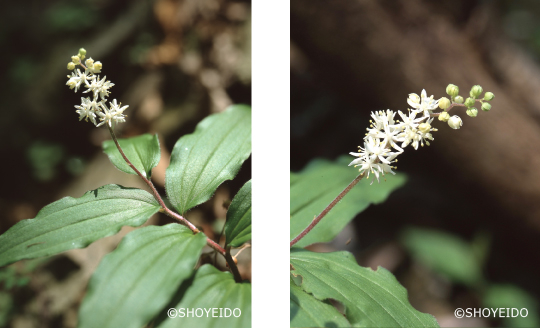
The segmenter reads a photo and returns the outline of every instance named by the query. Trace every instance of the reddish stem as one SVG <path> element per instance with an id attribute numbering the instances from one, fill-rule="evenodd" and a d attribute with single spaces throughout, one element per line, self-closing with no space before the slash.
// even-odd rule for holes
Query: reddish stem
<path id="1" fill-rule="evenodd" d="M 316 217 L 313 220 L 308 227 L 307 227 L 296 237 L 290 242 L 290 248 L 294 245 L 300 240 L 315 227 L 328 212 L 348 193 L 364 176 L 364 173 L 362 173 L 351 182 L 326 208 Z"/>
<path id="2" fill-rule="evenodd" d="M 108 129 L 115 144 L 120 153 L 125 161 L 143 180 L 150 188 L 154 194 L 154 198 L 158 201 L 164 213 L 170 217 L 176 220 L 180 223 L 186 226 L 195 233 L 201 232 L 190 222 L 179 214 L 174 212 L 167 207 L 152 182 L 145 177 L 129 160 L 123 151 L 119 144 L 115 134 L 111 126 L 107 125 Z M 209 238 L 207 236 L 207 244 L 214 249 L 224 256 L 225 256 L 226 252 L 221 246 Z"/>

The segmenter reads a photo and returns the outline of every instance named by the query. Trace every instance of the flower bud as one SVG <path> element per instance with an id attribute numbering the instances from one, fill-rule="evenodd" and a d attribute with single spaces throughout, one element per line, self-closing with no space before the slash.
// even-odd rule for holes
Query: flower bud
<path id="1" fill-rule="evenodd" d="M 422 133 L 426 133 L 430 131 L 431 127 L 429 123 L 421 123 L 418 127 L 418 128 Z"/>
<path id="2" fill-rule="evenodd" d="M 450 118 L 450 116 L 448 112 L 444 111 L 439 114 L 438 118 L 440 121 L 447 122 Z"/>
<path id="3" fill-rule="evenodd" d="M 443 110 L 448 108 L 450 105 L 451 104 L 449 99 L 445 97 L 443 97 L 439 99 L 439 108 L 443 109 Z"/>
<path id="4" fill-rule="evenodd" d="M 449 84 L 446 89 L 447 94 L 453 97 L 457 96 L 459 92 L 459 87 L 453 84 Z"/>
<path id="5" fill-rule="evenodd" d="M 476 117 L 478 115 L 478 111 L 477 108 L 471 107 L 473 108 L 470 108 L 466 110 L 466 114 L 471 117 Z"/>
<path id="6" fill-rule="evenodd" d="M 461 119 L 459 116 L 455 115 L 448 120 L 448 125 L 453 129 L 459 129 L 462 125 L 463 124 Z"/>
<path id="7" fill-rule="evenodd" d="M 94 73 L 100 73 L 102 68 L 102 63 L 99 61 L 98 61 L 94 63 L 93 66 Z"/>
<path id="8" fill-rule="evenodd" d="M 74 68 L 76 67 L 75 64 L 73 62 L 69 62 L 67 65 L 67 69 L 70 70 L 76 69 Z"/>
<path id="9" fill-rule="evenodd" d="M 465 101 L 464 100 L 462 96 L 456 96 L 454 99 L 455 102 L 459 104 L 461 104 Z"/>
<path id="10" fill-rule="evenodd" d="M 87 67 L 88 68 L 93 68 L 94 62 L 95 61 L 91 58 L 90 58 L 86 60 L 85 63 Z"/>
<path id="11" fill-rule="evenodd" d="M 464 106 L 470 107 L 474 106 L 475 102 L 476 101 L 472 98 L 467 98 L 464 103 L 466 105 Z"/>
<path id="12" fill-rule="evenodd" d="M 482 87 L 480 85 L 476 85 L 472 87 L 470 92 L 470 96 L 474 98 L 477 98 L 483 91 Z"/>
<path id="13" fill-rule="evenodd" d="M 491 108 L 491 104 L 490 104 L 486 102 L 482 104 L 481 109 L 484 111 L 489 111 Z"/>
<path id="14" fill-rule="evenodd" d="M 77 65 L 78 64 L 80 63 L 80 58 L 77 56 L 72 56 L 71 58 L 73 63 Z"/>
<path id="15" fill-rule="evenodd" d="M 85 56 L 86 54 L 86 50 L 84 48 L 80 48 L 78 54 L 80 56 Z"/>
<path id="16" fill-rule="evenodd" d="M 486 92 L 484 96 L 484 100 L 486 101 L 490 101 L 494 99 L 494 94 L 491 92 Z"/>

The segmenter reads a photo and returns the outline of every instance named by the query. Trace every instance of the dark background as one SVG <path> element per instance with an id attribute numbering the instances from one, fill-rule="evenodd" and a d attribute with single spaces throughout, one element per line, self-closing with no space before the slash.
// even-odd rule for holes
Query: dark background
<path id="1" fill-rule="evenodd" d="M 405 228 L 411 226 L 437 229 L 469 241 L 480 235 L 490 240 L 483 275 L 492 283 L 512 284 L 521 288 L 538 300 L 540 293 L 539 237 L 540 229 L 540 95 L 540 18 L 540 3 L 536 1 L 507 1 L 347 0 L 325 1 L 291 0 L 291 171 L 299 171 L 315 157 L 331 159 L 356 151 L 362 141 L 371 111 L 388 109 L 406 111 L 408 94 L 425 91 L 437 99 L 446 95 L 445 90 L 449 82 L 458 85 L 462 96 L 466 97 L 471 87 L 476 84 L 495 94 L 492 110 L 471 118 L 458 108 L 455 113 L 464 119 L 461 130 L 451 130 L 446 123 L 434 121 L 433 126 L 439 129 L 431 146 L 415 150 L 409 146 L 399 159 L 397 172 L 405 172 L 410 177 L 405 187 L 393 193 L 384 205 L 373 206 L 356 218 L 353 225 L 330 245 L 319 245 L 313 248 L 324 251 L 347 249 L 355 253 L 360 263 L 374 267 L 382 265 L 392 270 L 408 289 L 411 301 L 417 309 L 434 314 L 443 326 L 500 326 L 508 323 L 495 320 L 454 320 L 452 311 L 458 307 L 481 307 L 481 285 L 473 288 L 439 279 L 440 275 L 432 271 L 426 276 L 415 274 L 416 262 L 402 245 L 400 237 Z M 434 292 L 424 285 L 437 276 Z"/>
<path id="2" fill-rule="evenodd" d="M 101 150 L 101 143 L 110 138 L 107 129 L 79 120 L 74 107 L 81 103 L 82 92 L 75 93 L 66 86 L 70 58 L 83 46 L 87 51 L 87 57 L 103 63 L 102 75 L 114 83 L 108 101 L 115 99 L 127 106 L 127 122 L 119 125 L 115 131 L 120 138 L 158 132 L 162 149 L 161 164 L 153 170 L 154 182 L 163 195 L 164 176 L 171 150 L 179 137 L 193 131 L 197 123 L 209 114 L 221 111 L 231 104 L 251 104 L 251 1 L 213 0 L 181 0 L 125 1 L 121 0 L 47 1 L 22 0 L 4 3 L 0 16 L 0 114 L 0 166 L 2 174 L 0 193 L 0 234 L 22 219 L 33 218 L 42 207 L 65 196 L 79 197 L 85 192 L 110 183 L 145 188 L 137 178 L 116 170 Z M 6 268 L 0 268 L 0 327 L 74 327 L 77 321 L 77 310 L 84 293 L 87 281 L 102 256 L 111 250 L 130 229 L 123 229 L 119 236 L 106 238 L 83 250 L 70 252 L 42 261 L 22 261 Z M 213 238 L 217 238 L 226 212 L 221 204 L 230 199 L 251 176 L 251 161 L 247 160 L 235 181 L 229 181 L 219 188 L 213 200 L 193 210 L 188 217 Z M 239 258 L 242 275 L 249 279 L 251 274 L 249 250 Z M 167 224 L 171 220 L 161 214 L 150 220 L 154 224 Z"/>

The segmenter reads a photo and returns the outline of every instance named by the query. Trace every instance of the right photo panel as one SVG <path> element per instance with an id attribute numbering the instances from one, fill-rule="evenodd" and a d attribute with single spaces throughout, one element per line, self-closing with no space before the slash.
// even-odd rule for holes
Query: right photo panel
<path id="1" fill-rule="evenodd" d="M 540 106 L 540 7 L 537 2 L 501 0 L 487 1 L 369 0 L 325 1 L 295 0 L 290 3 L 290 83 L 291 87 L 290 198 L 290 327 L 539 327 L 540 263 L 535 257 L 540 253 Z"/>

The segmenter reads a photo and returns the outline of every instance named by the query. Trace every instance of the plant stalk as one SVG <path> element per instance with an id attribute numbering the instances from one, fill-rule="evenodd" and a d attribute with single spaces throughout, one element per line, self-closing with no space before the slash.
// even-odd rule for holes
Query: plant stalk
<path id="1" fill-rule="evenodd" d="M 111 126 L 107 125 L 108 129 L 115 144 L 120 153 L 125 161 L 141 178 L 150 188 L 152 190 L 154 197 L 158 202 L 162 208 L 162 212 L 187 227 L 195 233 L 199 233 L 200 232 L 193 224 L 183 217 L 177 213 L 169 209 L 165 204 L 152 182 L 145 177 L 129 160 L 123 151 Z M 207 237 L 207 244 L 214 249 L 224 256 L 226 256 L 226 251 L 217 243 Z"/>
<path id="2" fill-rule="evenodd" d="M 290 247 L 292 247 L 308 233 L 321 221 L 323 217 L 327 215 L 328 213 L 348 192 L 364 177 L 365 173 L 362 173 L 353 180 L 329 205 L 316 217 L 313 220 L 301 233 L 290 242 Z"/>
<path id="3" fill-rule="evenodd" d="M 242 282 L 242 278 L 239 272 L 235 262 L 230 253 L 231 246 L 230 248 L 230 246 L 226 248 L 225 258 L 230 269 L 237 283 L 241 283 Z"/>

